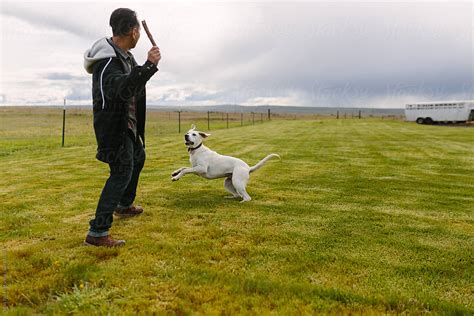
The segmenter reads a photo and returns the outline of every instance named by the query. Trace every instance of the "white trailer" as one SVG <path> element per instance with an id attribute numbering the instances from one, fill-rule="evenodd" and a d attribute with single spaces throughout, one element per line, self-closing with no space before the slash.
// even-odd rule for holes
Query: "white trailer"
<path id="1" fill-rule="evenodd" d="M 406 104 L 405 111 L 406 121 L 415 121 L 420 124 L 431 124 L 434 122 L 464 122 L 474 120 L 474 101 L 444 101 L 440 102 L 427 102 Z"/>

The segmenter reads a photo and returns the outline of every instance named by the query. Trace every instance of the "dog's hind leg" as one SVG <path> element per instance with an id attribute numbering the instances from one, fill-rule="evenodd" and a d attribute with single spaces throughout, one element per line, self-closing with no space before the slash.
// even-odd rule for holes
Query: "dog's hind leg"
<path id="1" fill-rule="evenodd" d="M 233 186 L 237 192 L 242 198 L 243 200 L 240 202 L 246 202 L 251 200 L 251 198 L 247 192 L 246 191 L 246 186 L 248 182 L 249 178 L 249 171 L 243 168 L 235 168 L 232 177 L 232 182 Z"/>
<path id="2" fill-rule="evenodd" d="M 232 183 L 232 178 L 226 178 L 224 182 L 224 186 L 226 190 L 232 194 L 232 196 L 228 198 L 236 198 L 240 196 L 237 192 Z"/>

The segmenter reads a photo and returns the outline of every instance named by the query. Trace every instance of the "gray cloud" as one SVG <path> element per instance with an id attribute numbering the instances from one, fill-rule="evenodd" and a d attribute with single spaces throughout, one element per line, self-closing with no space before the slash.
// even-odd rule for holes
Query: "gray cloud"
<path id="1" fill-rule="evenodd" d="M 57 80 L 82 80 L 83 78 L 83 76 L 78 76 L 70 73 L 62 72 L 51 72 L 44 75 L 44 77 L 45 79 L 54 81 Z"/>
<path id="2" fill-rule="evenodd" d="M 401 107 L 406 100 L 425 101 L 436 99 L 458 98 L 467 99 L 473 98 L 473 55 L 472 4 L 464 2 L 454 3 L 409 3 L 339 2 L 259 3 L 196 3 L 136 4 L 133 8 L 146 19 L 159 42 L 163 57 L 158 75 L 149 82 L 149 101 L 162 104 L 235 103 L 270 102 L 293 102 L 297 105 Z M 68 53 L 70 57 L 40 77 L 51 83 L 61 84 L 70 98 L 90 98 L 90 86 L 85 83 L 80 59 L 86 42 L 91 45 L 108 27 L 108 15 L 116 6 L 90 3 L 86 9 L 79 3 L 66 4 L 54 3 L 31 7 L 9 3 L 1 13 L 19 18 L 31 24 L 76 35 L 79 41 L 61 41 L 44 45 L 56 45 L 55 50 Z M 144 34 L 134 52 L 138 60 L 144 60 L 149 44 Z M 77 72 L 59 70 L 63 66 L 69 66 L 76 62 Z M 63 12 L 67 10 L 76 14 L 65 19 Z M 36 56 L 41 54 L 41 47 L 37 47 Z"/>
<path id="3" fill-rule="evenodd" d="M 5 1 L 2 5 L 1 15 L 9 16 L 20 19 L 36 27 L 43 27 L 55 30 L 59 30 L 83 38 L 89 38 L 94 35 L 93 29 L 84 24 L 84 20 L 80 19 L 74 18 L 74 10 L 66 3 L 47 3 L 41 2 L 37 3 L 33 2 L 29 3 L 18 3 L 9 1 Z M 55 11 L 49 8 L 54 5 Z"/>
<path id="4" fill-rule="evenodd" d="M 472 98 L 472 18 L 471 3 L 372 3 L 262 3 L 256 8 L 261 14 L 252 16 L 243 23 L 236 20 L 228 35 L 217 47 L 212 47 L 206 56 L 199 56 L 198 60 L 184 60 L 178 65 L 170 65 L 180 78 L 190 78 L 202 82 L 217 82 L 230 98 L 240 99 L 232 91 L 238 88 L 240 96 L 253 94 L 280 96 L 298 90 L 301 95 L 305 95 L 308 106 L 320 100 L 327 105 L 350 105 L 356 101 L 369 105 L 380 98 L 401 99 L 411 97 L 423 99 Z"/>
<path id="5" fill-rule="evenodd" d="M 67 95 L 66 93 L 65 98 L 68 100 L 76 100 L 74 101 L 81 100 L 90 100 L 91 98 L 91 87 L 88 85 L 78 85 L 80 86 L 75 86 L 68 90 Z"/>

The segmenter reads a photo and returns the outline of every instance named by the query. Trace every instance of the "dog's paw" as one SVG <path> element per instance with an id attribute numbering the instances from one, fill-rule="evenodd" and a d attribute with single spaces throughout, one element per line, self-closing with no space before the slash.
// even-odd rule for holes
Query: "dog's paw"
<path id="1" fill-rule="evenodd" d="M 173 177 L 179 174 L 180 171 L 178 170 L 176 171 L 175 171 L 170 175 Z"/>
<path id="2" fill-rule="evenodd" d="M 223 198 L 228 199 L 235 199 L 239 198 L 239 196 L 235 196 L 234 195 L 230 196 L 226 196 Z"/>
<path id="3" fill-rule="evenodd" d="M 173 176 L 172 179 L 172 181 L 178 181 L 180 178 L 176 176 Z"/>

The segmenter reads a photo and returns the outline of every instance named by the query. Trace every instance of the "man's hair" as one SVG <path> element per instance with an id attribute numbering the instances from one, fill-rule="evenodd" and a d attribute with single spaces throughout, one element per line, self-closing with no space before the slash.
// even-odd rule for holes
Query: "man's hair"
<path id="1" fill-rule="evenodd" d="M 131 32 L 133 28 L 140 25 L 136 15 L 136 12 L 127 8 L 118 8 L 112 12 L 109 23 L 112 28 L 113 36 L 127 36 Z"/>

